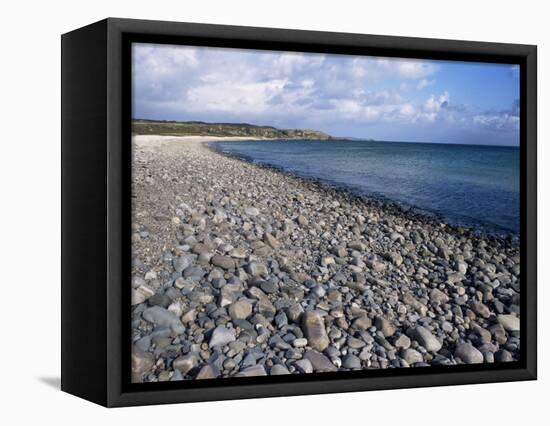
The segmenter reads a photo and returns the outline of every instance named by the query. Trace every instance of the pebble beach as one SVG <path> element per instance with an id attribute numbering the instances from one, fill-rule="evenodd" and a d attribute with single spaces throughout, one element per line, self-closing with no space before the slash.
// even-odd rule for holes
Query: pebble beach
<path id="1" fill-rule="evenodd" d="M 132 382 L 151 382 L 315 373 L 372 369 L 408 368 L 519 361 L 520 347 L 520 258 L 518 239 L 479 233 L 395 205 L 230 157 L 210 149 L 207 142 L 232 138 L 139 135 L 133 137 L 132 216 L 132 272 L 131 293 L 132 315 Z"/>

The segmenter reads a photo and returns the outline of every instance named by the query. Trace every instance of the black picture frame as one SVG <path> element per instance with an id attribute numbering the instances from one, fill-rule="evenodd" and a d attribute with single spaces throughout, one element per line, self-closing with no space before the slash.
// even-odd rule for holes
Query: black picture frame
<path id="1" fill-rule="evenodd" d="M 63 35 L 62 40 L 62 380 L 62 390 L 107 407 L 372 390 L 512 381 L 536 379 L 536 336 L 537 234 L 536 225 L 537 77 L 537 46 L 525 45 L 367 35 L 109 18 Z M 160 383 L 130 384 L 130 308 L 129 297 L 130 251 L 130 99 L 131 91 L 130 46 L 131 42 L 146 42 L 309 52 L 319 52 L 398 57 L 520 64 L 521 248 L 521 361 L 503 364 L 488 364 L 268 377 L 255 377 Z"/>

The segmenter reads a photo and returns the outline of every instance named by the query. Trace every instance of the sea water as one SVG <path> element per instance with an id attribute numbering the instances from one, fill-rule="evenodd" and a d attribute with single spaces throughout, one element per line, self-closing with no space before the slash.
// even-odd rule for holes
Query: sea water
<path id="1" fill-rule="evenodd" d="M 272 166 L 303 177 L 312 178 L 369 196 L 389 200 L 404 206 L 439 216 L 450 223 L 468 226 L 481 230 L 502 234 L 518 234 L 520 221 L 519 170 L 519 148 L 481 145 L 471 145 L 337 140 L 331 141 L 301 140 L 248 141 L 210 142 L 211 148 L 257 163 Z"/>

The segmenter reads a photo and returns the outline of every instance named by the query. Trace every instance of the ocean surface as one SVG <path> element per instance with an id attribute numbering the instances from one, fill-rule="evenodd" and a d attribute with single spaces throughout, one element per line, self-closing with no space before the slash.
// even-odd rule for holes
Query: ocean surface
<path id="1" fill-rule="evenodd" d="M 272 166 L 303 177 L 313 178 L 369 196 L 390 200 L 406 207 L 411 207 L 425 213 L 438 215 L 450 223 L 473 227 L 483 232 L 518 235 L 520 222 L 519 171 L 519 148 L 476 145 L 359 141 L 264 141 L 210 142 L 212 148 L 253 162 Z"/>

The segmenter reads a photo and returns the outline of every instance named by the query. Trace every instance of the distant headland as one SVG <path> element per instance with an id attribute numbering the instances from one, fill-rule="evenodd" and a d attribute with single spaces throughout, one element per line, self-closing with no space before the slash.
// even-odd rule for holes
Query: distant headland
<path id="1" fill-rule="evenodd" d="M 239 137 L 249 137 L 254 138 L 300 140 L 308 139 L 315 140 L 338 140 L 346 138 L 334 137 L 321 131 L 308 129 L 280 129 L 270 126 L 254 125 L 246 123 L 212 123 L 197 121 L 168 121 L 140 119 L 134 119 L 132 122 L 132 133 L 138 135 L 192 136 L 216 136 Z"/>

